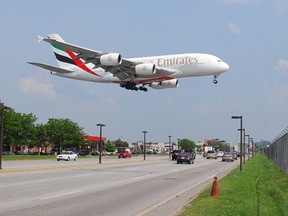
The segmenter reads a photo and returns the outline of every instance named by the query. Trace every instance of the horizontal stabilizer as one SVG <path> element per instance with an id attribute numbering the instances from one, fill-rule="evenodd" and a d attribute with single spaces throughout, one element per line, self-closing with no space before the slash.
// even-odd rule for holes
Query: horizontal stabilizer
<path id="1" fill-rule="evenodd" d="M 53 71 L 59 73 L 72 73 L 73 71 L 57 67 L 45 64 L 34 62 L 26 62 L 28 63 L 42 68 L 46 69 L 50 71 Z"/>

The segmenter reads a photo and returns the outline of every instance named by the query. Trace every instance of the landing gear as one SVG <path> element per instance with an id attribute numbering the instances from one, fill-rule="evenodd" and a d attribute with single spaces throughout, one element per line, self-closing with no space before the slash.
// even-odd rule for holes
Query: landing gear
<path id="1" fill-rule="evenodd" d="M 135 85 L 138 85 L 134 82 L 129 81 L 129 82 L 122 83 L 121 82 L 120 87 L 124 88 L 128 90 L 132 90 L 136 91 L 140 90 L 141 91 L 147 92 L 148 90 L 145 86 L 145 84 L 144 84 L 140 87 L 139 88 Z"/>
<path id="2" fill-rule="evenodd" d="M 216 84 L 218 83 L 217 79 L 217 75 L 214 75 L 214 78 L 213 83 Z"/>
<path id="3" fill-rule="evenodd" d="M 139 86 L 139 90 L 146 92 L 149 90 L 145 87 L 144 83 L 140 88 Z"/>

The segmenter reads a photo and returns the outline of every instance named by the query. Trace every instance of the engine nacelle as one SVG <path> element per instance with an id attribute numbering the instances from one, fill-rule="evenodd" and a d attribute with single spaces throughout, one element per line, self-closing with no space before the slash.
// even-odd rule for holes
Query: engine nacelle
<path id="1" fill-rule="evenodd" d="M 150 85 L 151 88 L 154 89 L 164 89 L 166 88 L 162 86 L 160 82 L 152 82 Z"/>
<path id="2" fill-rule="evenodd" d="M 179 84 L 178 83 L 178 79 L 170 79 L 172 80 L 168 80 L 159 82 L 152 82 L 150 85 L 151 88 L 156 89 L 174 88 L 177 88 Z"/>
<path id="3" fill-rule="evenodd" d="M 162 81 L 161 84 L 164 88 L 177 88 L 178 86 L 178 79 L 172 79 L 170 80 Z"/>
<path id="4" fill-rule="evenodd" d="M 120 54 L 118 53 L 108 53 L 110 54 L 105 54 L 100 57 L 100 63 L 105 66 L 116 66 L 121 64 L 122 62 L 122 58 Z"/>
<path id="5" fill-rule="evenodd" d="M 156 69 L 155 64 L 151 63 L 142 63 L 144 64 L 139 64 L 135 66 L 135 71 L 137 75 L 151 76 L 152 75 L 156 73 Z"/>

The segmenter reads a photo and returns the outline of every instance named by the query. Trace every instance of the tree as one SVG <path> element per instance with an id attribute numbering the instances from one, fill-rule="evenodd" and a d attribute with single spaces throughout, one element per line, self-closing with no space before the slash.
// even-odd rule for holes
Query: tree
<path id="1" fill-rule="evenodd" d="M 40 147 L 44 147 L 47 146 L 49 139 L 47 128 L 47 125 L 41 124 L 39 124 L 35 126 L 35 135 L 36 141 L 35 146 L 39 147 L 39 152 L 38 152 L 40 155 Z"/>
<path id="2" fill-rule="evenodd" d="M 108 140 L 105 145 L 105 147 L 104 147 L 107 152 L 114 152 L 116 149 L 116 145 L 112 142 L 109 140 Z"/>
<path id="3" fill-rule="evenodd" d="M 47 127 L 47 132 L 49 139 L 50 142 L 54 144 L 57 148 L 58 153 L 60 153 L 62 148 L 66 149 L 71 148 L 78 148 L 83 142 L 83 138 L 82 138 L 84 134 L 82 130 L 83 129 L 79 127 L 77 123 L 73 122 L 69 119 L 56 119 L 52 118 L 48 120 Z"/>
<path id="4" fill-rule="evenodd" d="M 218 139 L 214 139 L 211 141 L 211 145 L 217 150 L 228 151 L 230 151 L 230 145 L 229 145 L 222 140 L 222 141 Z"/>
<path id="5" fill-rule="evenodd" d="M 27 114 L 23 114 L 15 112 L 13 109 L 8 109 L 10 110 L 5 111 L 4 120 L 4 129 L 5 127 L 4 140 L 5 144 L 7 144 L 11 146 L 16 147 L 20 145 L 25 145 L 32 146 L 36 143 L 35 134 L 35 123 L 37 119 L 36 116 L 31 113 Z M 17 151 L 17 149 L 14 150 Z"/>
<path id="6" fill-rule="evenodd" d="M 194 150 L 196 146 L 195 142 L 188 139 L 181 139 L 179 143 L 179 147 L 180 146 L 182 150 L 189 151 Z"/>
<path id="7" fill-rule="evenodd" d="M 129 147 L 129 144 L 127 142 L 123 141 L 119 138 L 119 140 L 118 138 L 115 142 L 114 140 L 113 142 L 115 145 L 118 151 L 120 150 L 121 152 L 121 149 Z"/>

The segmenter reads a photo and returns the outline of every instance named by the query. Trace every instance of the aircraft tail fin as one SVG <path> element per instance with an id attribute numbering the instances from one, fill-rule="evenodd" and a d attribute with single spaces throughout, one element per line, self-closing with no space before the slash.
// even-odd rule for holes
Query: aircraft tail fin
<path id="1" fill-rule="evenodd" d="M 61 47 L 61 45 L 55 44 L 52 43 L 54 42 L 48 42 L 51 44 L 52 48 L 53 51 L 55 55 L 57 60 L 60 67 L 61 68 L 68 68 L 72 66 L 70 65 L 75 65 L 74 61 L 73 60 L 69 54 L 65 49 L 64 47 Z M 65 43 L 65 41 L 59 36 L 61 35 L 55 34 L 49 34 L 48 37 L 48 41 L 49 39 L 58 41 L 59 42 Z M 43 40 L 47 40 L 47 39 L 45 39 Z"/>

